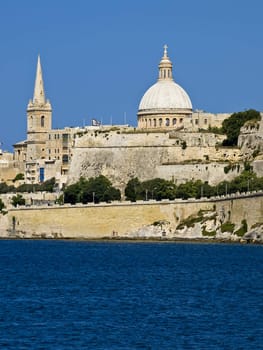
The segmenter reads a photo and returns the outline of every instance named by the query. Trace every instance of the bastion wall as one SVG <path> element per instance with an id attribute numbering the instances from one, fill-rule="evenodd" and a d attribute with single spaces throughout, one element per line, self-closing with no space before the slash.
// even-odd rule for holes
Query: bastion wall
<path id="1" fill-rule="evenodd" d="M 10 209 L 7 214 L 0 216 L 0 230 L 1 236 L 7 235 L 11 236 L 33 237 L 91 239 L 126 235 L 128 233 L 139 229 L 146 225 L 150 225 L 157 221 L 169 222 L 171 229 L 175 229 L 180 223 L 191 215 L 195 215 L 201 210 L 206 210 L 217 211 L 218 216 L 224 221 L 230 221 L 238 225 L 246 218 L 249 230 L 253 224 L 262 222 L 263 214 L 263 193 L 260 193 L 236 198 L 234 195 L 226 197 L 214 199 L 163 201 L 159 202 L 153 201 L 131 203 L 127 202 L 120 202 L 108 204 L 70 205 L 47 207 L 23 207 Z"/>
<path id="2" fill-rule="evenodd" d="M 138 177 L 142 181 L 148 180 L 159 177 L 169 180 L 173 180 L 177 183 L 181 183 L 187 180 L 195 180 L 200 179 L 214 185 L 219 182 L 225 180 L 230 180 L 238 175 L 238 170 L 234 170 L 226 174 L 223 168 L 230 162 L 239 162 L 241 158 L 239 149 L 232 149 L 216 146 L 222 142 L 223 136 L 209 133 L 161 132 L 139 132 L 135 129 L 131 128 L 125 131 L 121 130 L 111 131 L 90 131 L 76 138 L 72 153 L 72 160 L 70 165 L 68 181 L 71 183 L 76 182 L 80 176 L 87 177 L 93 177 L 101 174 L 107 177 L 112 181 L 113 185 L 123 190 L 129 180 L 134 177 Z"/>

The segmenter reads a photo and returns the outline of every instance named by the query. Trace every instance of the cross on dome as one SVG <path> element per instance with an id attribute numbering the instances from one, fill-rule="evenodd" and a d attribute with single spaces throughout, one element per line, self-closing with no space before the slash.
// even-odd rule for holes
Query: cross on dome
<path id="1" fill-rule="evenodd" d="M 164 48 L 164 56 L 167 57 L 167 51 L 168 47 L 165 43 Z"/>

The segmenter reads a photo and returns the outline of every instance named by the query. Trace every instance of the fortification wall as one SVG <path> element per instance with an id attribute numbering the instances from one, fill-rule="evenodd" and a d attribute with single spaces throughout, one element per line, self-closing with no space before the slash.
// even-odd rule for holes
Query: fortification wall
<path id="1" fill-rule="evenodd" d="M 120 130 L 99 132 L 92 131 L 88 132 L 81 137 L 75 140 L 72 159 L 69 171 L 69 184 L 78 180 L 80 176 L 87 177 L 93 177 L 102 174 L 110 179 L 114 186 L 123 189 L 129 180 L 133 177 L 137 177 L 142 181 L 160 177 L 168 180 L 172 180 L 176 177 L 177 183 L 184 182 L 186 178 L 200 179 L 214 184 L 225 178 L 231 179 L 231 174 L 223 175 L 226 162 L 232 161 L 237 162 L 240 160 L 240 153 L 238 149 L 219 148 L 217 145 L 221 140 L 222 136 L 206 133 L 161 132 L 143 133 L 133 132 L 133 129 L 124 133 Z M 218 165 L 207 163 L 216 161 Z M 197 171 L 197 164 L 201 164 Z"/>
<path id="2" fill-rule="evenodd" d="M 28 237 L 89 238 L 95 238 L 112 237 L 116 232 L 121 236 L 138 229 L 146 225 L 150 225 L 157 221 L 166 221 L 170 223 L 171 229 L 175 229 L 177 225 L 191 215 L 195 215 L 201 210 L 216 210 L 218 214 L 224 221 L 228 220 L 238 225 L 246 218 L 249 229 L 255 223 L 262 222 L 263 214 L 263 193 L 236 199 L 233 196 L 219 199 L 207 200 L 208 199 L 181 201 L 183 200 L 155 202 L 155 201 L 131 203 L 125 202 L 121 203 L 107 204 L 46 207 L 39 208 L 35 207 L 12 209 L 8 211 L 8 214 L 0 216 L 0 227 L 2 236 L 9 231 L 10 235 L 20 234 Z"/>

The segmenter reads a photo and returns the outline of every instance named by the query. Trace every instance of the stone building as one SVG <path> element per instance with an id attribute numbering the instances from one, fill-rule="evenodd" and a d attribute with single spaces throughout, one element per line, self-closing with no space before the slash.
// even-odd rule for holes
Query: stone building
<path id="1" fill-rule="evenodd" d="M 52 129 L 52 108 L 50 102 L 46 99 L 45 94 L 40 57 L 38 57 L 35 83 L 33 99 L 29 101 L 27 108 L 27 140 L 14 144 L 14 160 L 18 163 L 25 174 L 25 179 L 26 183 L 35 183 L 42 182 L 54 176 L 60 182 L 65 183 L 71 156 L 71 151 L 73 144 L 74 136 L 76 129 L 72 128 L 56 129 Z"/>

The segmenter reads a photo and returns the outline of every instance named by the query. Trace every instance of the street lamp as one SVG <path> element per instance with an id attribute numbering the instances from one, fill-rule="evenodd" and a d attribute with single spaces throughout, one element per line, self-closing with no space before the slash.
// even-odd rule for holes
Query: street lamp
<path id="1" fill-rule="evenodd" d="M 151 191 L 152 197 L 152 201 L 154 198 L 154 192 L 157 188 L 158 187 L 154 187 Z"/>
<path id="2" fill-rule="evenodd" d="M 92 192 L 93 198 L 93 202 L 95 205 L 95 192 Z"/>

